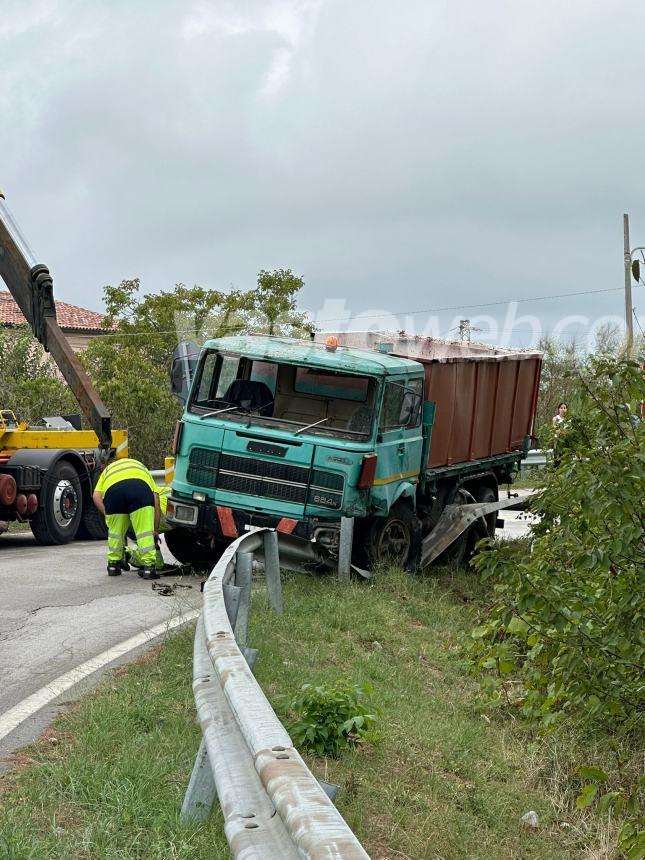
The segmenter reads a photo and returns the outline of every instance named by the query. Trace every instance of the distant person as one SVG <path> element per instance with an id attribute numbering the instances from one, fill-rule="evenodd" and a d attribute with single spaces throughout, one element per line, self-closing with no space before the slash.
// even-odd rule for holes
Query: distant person
<path id="1" fill-rule="evenodd" d="M 101 474 L 93 494 L 94 505 L 104 514 L 108 530 L 108 562 L 107 571 L 109 576 L 119 576 L 123 570 L 130 570 L 125 556 L 126 535 L 131 525 L 136 538 L 138 557 L 142 565 L 139 575 L 146 579 L 159 579 L 156 569 L 156 542 L 158 535 L 160 512 L 159 498 L 155 491 L 155 483 L 148 469 L 137 460 L 125 458 L 110 462 Z"/>
<path id="2" fill-rule="evenodd" d="M 553 427 L 556 432 L 560 429 L 565 420 L 568 411 L 568 407 L 566 402 L 562 402 L 558 405 L 558 409 L 552 420 Z"/>
<path id="3" fill-rule="evenodd" d="M 557 414 L 552 418 L 552 423 L 555 439 L 553 448 L 554 462 L 555 468 L 559 467 L 562 461 L 562 439 L 558 439 L 565 428 L 565 423 L 568 407 L 566 402 L 561 402 L 558 406 Z"/>

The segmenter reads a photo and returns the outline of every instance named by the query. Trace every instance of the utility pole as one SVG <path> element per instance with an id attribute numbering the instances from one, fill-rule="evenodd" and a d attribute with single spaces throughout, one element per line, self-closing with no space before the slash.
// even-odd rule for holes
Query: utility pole
<path id="1" fill-rule="evenodd" d="M 624 272 L 625 296 L 626 345 L 629 352 L 633 345 L 633 322 L 632 293 L 631 280 L 632 276 L 631 265 L 632 260 L 631 256 L 629 232 L 629 218 L 628 214 L 624 214 L 623 218 L 624 234 Z"/>

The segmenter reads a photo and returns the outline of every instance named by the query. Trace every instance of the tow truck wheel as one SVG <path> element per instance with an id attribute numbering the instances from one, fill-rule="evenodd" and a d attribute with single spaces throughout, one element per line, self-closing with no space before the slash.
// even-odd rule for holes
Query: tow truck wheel
<path id="1" fill-rule="evenodd" d="M 76 469 L 69 462 L 59 461 L 45 475 L 40 494 L 40 506 L 30 521 L 32 532 L 37 542 L 42 545 L 54 545 L 65 544 L 74 538 L 81 522 L 83 509 L 80 482 Z"/>
<path id="2" fill-rule="evenodd" d="M 368 530 L 366 543 L 367 559 L 369 565 L 382 564 L 389 564 L 398 566 L 408 569 L 416 569 L 419 564 L 421 533 L 421 527 L 415 512 L 411 506 L 402 502 L 394 505 L 387 518 L 374 518 Z"/>
<path id="3" fill-rule="evenodd" d="M 164 533 L 166 545 L 174 557 L 182 564 L 189 564 L 201 567 L 213 566 L 219 559 L 226 546 L 225 542 L 218 540 L 213 548 L 206 541 L 200 540 L 199 536 L 190 530 L 179 527 L 171 529 Z"/>

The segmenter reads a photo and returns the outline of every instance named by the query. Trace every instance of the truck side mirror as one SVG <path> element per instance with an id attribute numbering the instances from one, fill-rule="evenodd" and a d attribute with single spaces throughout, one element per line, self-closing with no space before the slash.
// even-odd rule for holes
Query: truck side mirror
<path id="1" fill-rule="evenodd" d="M 172 390 L 183 409 L 187 401 L 194 372 L 199 357 L 200 349 L 193 341 L 187 340 L 179 343 L 173 351 L 171 369 L 170 373 Z"/>

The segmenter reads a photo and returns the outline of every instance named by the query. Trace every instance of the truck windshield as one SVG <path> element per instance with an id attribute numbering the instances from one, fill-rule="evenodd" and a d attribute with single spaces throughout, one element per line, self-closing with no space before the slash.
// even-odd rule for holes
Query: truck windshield
<path id="1" fill-rule="evenodd" d="M 358 438 L 365 438 L 372 434 L 376 381 L 371 377 L 306 366 L 284 364 L 209 350 L 201 359 L 189 405 L 189 411 L 204 418 L 212 416 L 222 420 L 283 427 L 295 432 Z"/>

